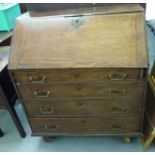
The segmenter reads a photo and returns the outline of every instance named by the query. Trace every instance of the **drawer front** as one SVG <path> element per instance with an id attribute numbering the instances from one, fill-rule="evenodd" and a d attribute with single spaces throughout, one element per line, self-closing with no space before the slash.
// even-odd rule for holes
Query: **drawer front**
<path id="1" fill-rule="evenodd" d="M 25 101 L 25 105 L 27 109 L 28 115 L 30 117 L 79 117 L 84 117 L 91 116 L 89 117 L 96 116 L 115 115 L 133 115 L 131 114 L 139 115 L 142 109 L 141 107 L 142 107 L 143 102 L 139 100 L 140 101 L 129 98 L 127 101 L 125 98 L 111 98 L 113 99 L 95 100 L 86 100 L 82 99 L 70 100 L 50 100 L 44 101 L 46 100 L 29 100 Z"/>
<path id="2" fill-rule="evenodd" d="M 68 69 L 64 70 L 37 70 L 23 71 L 19 71 L 15 72 L 15 78 L 17 82 L 24 83 L 30 83 L 34 84 L 38 83 L 55 82 L 76 82 L 95 81 L 112 80 L 116 80 L 135 79 L 139 79 L 140 73 L 139 69 Z"/>
<path id="3" fill-rule="evenodd" d="M 80 133 L 87 134 L 104 134 L 108 133 L 108 134 L 112 133 L 123 134 L 131 132 L 139 132 L 140 128 L 140 122 L 139 118 L 133 117 L 106 117 L 102 118 L 48 118 L 31 118 L 30 121 L 33 134 L 34 132 L 38 133 L 42 132 L 47 133 L 51 133 L 64 134 Z"/>
<path id="4" fill-rule="evenodd" d="M 51 98 L 58 98 L 63 97 L 61 98 L 72 97 L 83 97 L 88 98 L 88 97 L 92 98 L 108 96 L 134 96 L 139 98 L 143 97 L 144 93 L 144 84 L 146 84 L 142 81 L 117 81 L 105 82 L 107 81 L 103 82 L 85 83 L 52 83 L 48 84 L 32 85 L 21 85 L 17 87 L 20 89 L 20 90 L 22 97 L 26 99 L 27 98 L 42 98 L 46 99 Z"/>

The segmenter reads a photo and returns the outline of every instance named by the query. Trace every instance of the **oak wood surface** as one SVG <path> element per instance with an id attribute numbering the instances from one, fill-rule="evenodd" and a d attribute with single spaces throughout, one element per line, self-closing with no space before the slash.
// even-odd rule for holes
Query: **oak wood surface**
<path id="1" fill-rule="evenodd" d="M 124 134 L 130 132 L 138 132 L 139 130 L 139 118 L 135 117 L 124 117 L 126 118 L 120 117 L 116 117 L 116 115 L 114 119 L 114 117 L 109 117 L 89 118 L 73 118 L 75 119 L 69 118 L 30 118 L 31 128 L 32 126 L 32 132 L 37 132 L 64 133 L 71 133 L 69 134 L 76 133 L 88 133 L 86 134 L 92 133 L 92 134 L 97 132 L 98 133 L 120 133 Z"/>
<path id="2" fill-rule="evenodd" d="M 19 89 L 23 98 L 43 98 L 47 99 L 58 98 L 74 98 L 78 97 L 89 98 L 94 98 L 99 97 L 101 98 L 105 96 L 115 96 L 113 95 L 120 96 L 126 96 L 143 98 L 144 94 L 144 88 L 145 84 L 144 81 L 109 81 L 111 82 L 103 81 L 105 82 L 83 83 L 57 83 L 39 84 L 35 85 L 31 84 L 25 84 L 18 86 Z M 134 88 L 134 92 L 133 90 Z"/>
<path id="3" fill-rule="evenodd" d="M 115 115 L 119 115 L 123 116 L 130 115 L 138 115 L 142 112 L 142 108 L 143 100 L 141 99 L 130 98 L 120 97 L 109 97 L 109 99 L 93 99 L 95 100 L 89 99 L 71 99 L 63 100 L 65 99 L 49 100 L 38 99 L 34 100 L 25 100 L 23 101 L 27 109 L 29 118 L 30 117 L 79 117 L 90 117 L 101 116 L 110 115 L 108 116 Z"/>
<path id="4" fill-rule="evenodd" d="M 9 67 L 11 69 L 21 69 L 28 68 L 26 69 L 43 68 L 95 68 L 116 68 L 120 67 L 124 68 L 147 67 L 147 59 L 145 33 L 144 16 L 144 12 L 121 13 L 105 15 L 101 13 L 100 15 L 95 15 L 75 17 L 56 17 L 58 18 L 51 17 L 33 18 L 27 17 L 19 18 L 16 23 L 16 28 L 14 32 L 13 40 L 13 44 L 11 49 L 11 53 Z"/>
<path id="5" fill-rule="evenodd" d="M 111 68 L 107 69 L 103 68 L 104 69 L 97 69 L 94 68 L 90 69 L 60 69 L 54 70 L 56 69 L 48 70 L 22 70 L 14 72 L 14 77 L 16 81 L 16 82 L 23 83 L 37 83 L 37 81 L 40 82 L 44 83 L 49 82 L 85 82 L 109 80 L 129 80 L 140 79 L 140 69 L 136 68 L 135 69 L 131 68 L 125 68 L 127 69 L 121 68 Z M 42 78 L 46 77 L 45 78 L 45 79 Z"/>
<path id="6" fill-rule="evenodd" d="M 54 134 L 59 135 L 74 135 L 82 134 L 87 135 L 91 134 L 112 135 L 138 135 L 142 134 L 142 124 L 144 108 L 146 86 L 147 64 L 147 54 L 145 33 L 144 10 L 138 5 L 127 5 L 116 7 L 92 8 L 81 11 L 82 15 L 76 15 L 70 10 L 65 14 L 57 16 L 43 17 L 35 17 L 31 18 L 28 14 L 21 16 L 17 21 L 12 43 L 9 67 L 14 84 L 23 103 L 33 135 L 43 135 L 45 136 Z"/>

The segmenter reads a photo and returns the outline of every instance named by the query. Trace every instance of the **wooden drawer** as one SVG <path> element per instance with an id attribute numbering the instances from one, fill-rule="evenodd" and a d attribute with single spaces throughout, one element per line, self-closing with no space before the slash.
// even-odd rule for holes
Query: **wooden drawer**
<path id="1" fill-rule="evenodd" d="M 62 69 L 56 70 L 34 70 L 20 71 L 16 71 L 15 74 L 15 78 L 17 82 L 24 83 L 37 83 L 56 82 L 76 82 L 95 81 L 112 80 L 116 80 L 135 79 L 139 79 L 140 77 L 140 69 L 125 69 L 121 68 L 119 69 L 72 69 L 60 70 Z"/>
<path id="2" fill-rule="evenodd" d="M 18 87 L 20 90 L 21 94 L 23 98 L 44 98 L 49 99 L 47 98 L 72 97 L 81 97 L 90 98 L 103 97 L 107 95 L 114 96 L 114 95 L 121 96 L 133 96 L 141 98 L 144 94 L 144 81 L 113 81 L 109 82 L 105 81 L 105 82 L 83 83 L 56 83 L 32 85 L 21 85 Z"/>
<path id="3" fill-rule="evenodd" d="M 102 118 L 98 117 L 100 118 L 48 118 L 50 119 L 44 118 L 31 118 L 30 121 L 31 126 L 33 134 L 34 133 L 41 133 L 41 132 L 57 134 L 72 134 L 76 133 L 87 134 L 106 134 L 106 133 L 110 134 L 115 133 L 120 134 L 124 134 L 134 132 L 139 132 L 140 130 L 140 119 L 136 117 L 106 117 Z"/>
<path id="4" fill-rule="evenodd" d="M 139 115 L 142 109 L 142 105 L 143 103 L 142 101 L 130 98 L 127 99 L 123 97 L 119 98 L 114 97 L 110 99 L 94 100 L 86 100 L 82 99 L 70 100 L 59 100 L 61 99 L 55 100 L 50 100 L 44 101 L 46 100 L 28 100 L 24 102 L 27 109 L 28 115 L 30 117 L 88 117 L 110 115 L 129 115 L 134 114 Z"/>

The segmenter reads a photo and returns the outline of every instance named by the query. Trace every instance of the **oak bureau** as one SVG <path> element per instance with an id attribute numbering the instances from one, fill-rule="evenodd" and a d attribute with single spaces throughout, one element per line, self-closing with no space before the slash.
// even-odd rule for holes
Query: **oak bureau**
<path id="1" fill-rule="evenodd" d="M 143 8 L 137 4 L 125 4 L 127 5 L 94 7 L 81 9 L 67 10 L 63 12 L 55 12 L 55 15 L 43 17 L 30 17 L 27 13 L 17 19 L 16 25 L 13 36 L 9 67 L 11 77 L 17 92 L 23 104 L 32 131 L 32 135 L 46 137 L 64 135 L 113 135 L 127 137 L 139 136 L 143 134 L 142 128 L 145 103 L 147 66 L 147 51 L 145 29 L 145 20 Z"/>

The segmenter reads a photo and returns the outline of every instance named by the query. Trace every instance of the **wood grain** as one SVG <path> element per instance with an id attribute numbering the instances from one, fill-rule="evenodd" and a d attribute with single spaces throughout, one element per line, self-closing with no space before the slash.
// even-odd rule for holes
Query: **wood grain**
<path id="1" fill-rule="evenodd" d="M 134 115 L 138 115 L 142 112 L 142 107 L 141 107 L 143 103 L 142 99 L 131 98 L 126 99 L 126 97 L 108 97 L 104 99 L 93 99 L 95 100 L 89 99 L 71 99 L 63 100 L 65 99 L 42 100 L 44 99 L 28 100 L 28 99 L 23 101 L 27 109 L 29 118 L 30 117 L 79 117 L 88 117 L 103 116 L 110 115 L 108 116 L 116 115 L 123 116 Z"/>
<path id="2" fill-rule="evenodd" d="M 54 70 L 56 69 L 48 70 L 24 70 L 16 71 L 14 75 L 16 80 L 16 82 L 23 83 L 37 83 L 38 80 L 38 83 L 42 81 L 42 83 L 55 82 L 91 82 L 109 80 L 129 80 L 140 79 L 140 69 L 136 68 L 135 69 L 131 68 L 113 68 L 105 69 L 107 68 L 100 69 L 96 69 L 94 68 L 90 69 L 86 69 L 82 68 L 84 69 L 60 69 Z M 29 78 L 32 77 L 32 80 Z M 42 79 L 45 77 L 45 80 Z"/>
<path id="3" fill-rule="evenodd" d="M 96 7 L 76 10 L 67 10 L 60 15 L 62 12 L 55 12 L 56 16 L 32 18 L 26 14 L 18 18 L 14 32 L 10 57 L 9 66 L 11 76 L 17 91 L 20 96 L 30 124 L 33 135 L 80 135 L 128 135 L 133 136 L 142 134 L 142 122 L 143 118 L 146 89 L 147 63 L 147 54 L 145 32 L 144 10 L 138 5 L 131 4 L 112 7 Z M 80 10 L 81 14 L 74 14 Z"/>
<path id="4" fill-rule="evenodd" d="M 79 98 L 77 97 L 86 98 L 103 98 L 106 96 L 115 96 L 113 95 L 120 96 L 130 96 L 134 97 L 143 98 L 144 93 L 144 89 L 145 83 L 142 81 L 116 81 L 105 82 L 107 81 L 103 82 L 85 83 L 52 83 L 48 84 L 26 85 L 21 85 L 18 87 L 20 91 L 23 98 L 42 98 L 46 99 L 59 98 Z M 35 95 L 35 92 L 38 92 L 38 95 Z M 46 94 L 50 91 L 49 95 Z M 39 96 L 44 96 L 42 97 L 37 97 Z"/>
<path id="5" fill-rule="evenodd" d="M 16 69 L 53 68 L 110 68 L 120 67 L 124 68 L 147 67 L 147 62 L 146 45 L 144 25 L 144 13 L 132 12 L 134 13 L 123 13 L 104 15 L 97 15 L 74 17 L 56 17 L 58 18 L 50 17 L 35 18 L 25 17 L 17 19 L 16 27 L 13 38 L 13 43 L 9 67 L 11 69 Z M 79 25 L 75 23 L 82 23 L 78 28 L 73 25 Z"/>
<path id="6" fill-rule="evenodd" d="M 67 133 L 73 134 L 74 133 L 83 133 L 90 134 L 98 133 L 102 134 L 111 133 L 118 133 L 125 134 L 131 132 L 138 132 L 139 130 L 139 118 L 135 117 L 129 117 L 125 118 L 121 117 L 107 117 L 101 118 L 103 117 L 99 118 L 73 118 L 75 119 L 69 118 L 48 118 L 50 119 L 44 118 L 32 118 L 30 119 L 32 130 L 32 132 L 38 132 L 53 133 L 57 133 L 58 135 L 64 133 L 64 134 Z"/>

